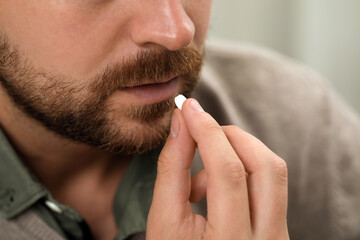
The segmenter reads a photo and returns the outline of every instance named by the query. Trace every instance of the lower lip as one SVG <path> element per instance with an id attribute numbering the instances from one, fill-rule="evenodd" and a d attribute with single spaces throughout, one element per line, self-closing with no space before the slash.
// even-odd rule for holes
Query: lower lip
<path id="1" fill-rule="evenodd" d="M 128 99 L 131 101 L 136 101 L 137 104 L 142 104 L 147 105 L 152 104 L 166 100 L 175 96 L 177 92 L 179 79 L 180 78 L 176 77 L 167 82 L 154 84 L 144 85 L 123 89 L 120 91 L 127 94 L 133 97 L 133 99 Z"/>

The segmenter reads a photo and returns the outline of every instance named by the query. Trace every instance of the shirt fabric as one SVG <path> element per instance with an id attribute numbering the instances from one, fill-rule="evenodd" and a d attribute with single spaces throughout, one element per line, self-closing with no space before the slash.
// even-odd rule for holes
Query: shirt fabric
<path id="1" fill-rule="evenodd" d="M 287 162 L 289 178 L 288 226 L 291 239 L 312 239 L 345 240 L 360 239 L 360 189 L 357 184 L 360 180 L 360 165 L 359 148 L 360 124 L 359 117 L 348 107 L 323 78 L 311 70 L 292 60 L 271 51 L 249 45 L 222 43 L 207 43 L 202 79 L 194 94 L 205 110 L 211 114 L 221 125 L 235 124 L 258 138 Z M 81 239 L 87 231 L 82 218 L 71 209 L 56 202 L 44 188 L 26 170 L 6 140 L 2 137 L 0 151 L 1 164 L 0 177 L 0 210 L 3 217 L 0 217 L 0 240 L 3 232 L 7 232 L 7 237 L 16 235 L 8 230 L 17 229 L 17 234 L 27 231 L 34 235 L 42 230 L 42 238 L 30 237 L 25 239 L 46 239 L 54 231 L 66 238 Z M 145 239 L 145 223 L 152 196 L 152 190 L 156 173 L 156 161 L 159 150 L 137 157 L 131 164 L 120 184 L 114 203 L 114 211 L 119 230 L 117 239 L 124 239 L 137 232 L 133 239 Z M 46 200 L 52 201 L 62 209 L 62 214 L 55 213 L 45 204 Z M 193 174 L 202 169 L 200 156 L 196 155 L 192 168 Z M 195 211 L 206 215 L 206 200 L 193 206 Z M 65 233 L 67 223 L 72 234 Z M 37 216 L 47 223 L 42 226 Z M 24 185 L 16 188 L 11 184 Z M 60 216 L 66 219 L 59 220 Z M 15 175 L 10 175 L 11 170 Z"/>
<path id="2" fill-rule="evenodd" d="M 51 194 L 45 189 L 43 185 L 36 180 L 35 176 L 31 176 L 30 171 L 24 166 L 3 133 L 0 129 L 0 212 L 6 219 L 10 219 L 20 214 L 26 209 L 31 208 L 44 221 L 64 238 L 73 240 L 92 239 L 92 236 L 89 227 L 79 213 L 67 206 L 63 205 L 52 198 Z M 117 240 L 127 239 L 131 235 L 145 230 L 148 211 L 150 207 L 156 174 L 156 164 L 160 149 L 159 148 L 149 153 L 135 156 L 132 160 L 119 185 L 116 193 L 113 206 L 115 218 L 118 228 Z"/>

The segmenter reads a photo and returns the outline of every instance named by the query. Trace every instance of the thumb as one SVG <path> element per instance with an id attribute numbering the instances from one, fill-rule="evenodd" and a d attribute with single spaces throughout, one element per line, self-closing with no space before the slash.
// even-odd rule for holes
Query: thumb
<path id="1" fill-rule="evenodd" d="M 187 128 L 184 119 L 180 110 L 175 109 L 173 115 L 171 126 L 171 131 L 166 143 L 159 156 L 158 163 L 157 176 L 154 191 L 154 195 L 152 204 L 152 208 L 161 208 L 161 212 L 166 213 L 166 208 L 169 208 L 168 214 L 174 216 L 179 216 L 178 214 L 182 215 L 185 205 L 189 200 L 191 189 L 191 183 L 190 168 L 195 152 L 196 145 Z"/>

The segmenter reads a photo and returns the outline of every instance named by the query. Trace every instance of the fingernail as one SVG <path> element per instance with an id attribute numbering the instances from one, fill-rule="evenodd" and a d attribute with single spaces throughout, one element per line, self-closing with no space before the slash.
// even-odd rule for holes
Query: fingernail
<path id="1" fill-rule="evenodd" d="M 192 109 L 195 111 L 200 112 L 204 112 L 203 108 L 201 106 L 198 102 L 197 100 L 193 99 L 192 99 L 190 103 L 191 110 Z"/>
<path id="2" fill-rule="evenodd" d="M 174 138 L 177 136 L 179 131 L 180 125 L 179 121 L 175 114 L 174 113 L 171 121 L 171 127 L 170 136 Z"/>

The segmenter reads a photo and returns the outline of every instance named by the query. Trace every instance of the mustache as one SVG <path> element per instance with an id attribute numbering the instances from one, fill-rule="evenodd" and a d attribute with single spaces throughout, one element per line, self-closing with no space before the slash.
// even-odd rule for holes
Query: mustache
<path id="1" fill-rule="evenodd" d="M 11 43 L 6 36 L 0 35 L 0 83 L 14 103 L 28 116 L 38 121 L 49 130 L 64 138 L 96 147 L 100 150 L 127 155 L 148 151 L 163 143 L 169 133 L 171 110 L 175 107 L 172 99 L 149 105 L 132 105 L 122 109 L 121 113 L 116 113 L 117 109 L 113 110 L 111 104 L 107 105 L 106 101 L 109 95 L 119 89 L 134 86 L 160 82 L 173 77 L 179 77 L 179 91 L 186 96 L 190 95 L 198 80 L 202 62 L 202 57 L 193 45 L 176 51 L 160 50 L 142 50 L 131 56 L 110 64 L 92 77 L 85 79 L 75 79 L 60 72 L 47 72 L 43 69 L 34 67 L 34 65 L 21 50 L 20 46 Z M 141 122 L 142 127 L 132 128 L 127 126 L 128 119 Z M 123 112 L 126 120 L 120 119 Z"/>
<path id="2" fill-rule="evenodd" d="M 94 77 L 90 86 L 90 90 L 94 93 L 101 94 L 101 99 L 106 98 L 117 90 L 142 85 L 159 83 L 167 78 L 178 77 L 185 79 L 192 79 L 197 78 L 202 66 L 202 56 L 198 51 L 195 46 L 191 45 L 182 49 L 174 51 L 164 50 L 141 50 L 134 56 L 125 58 L 121 61 L 115 63 L 108 66 L 99 74 Z"/>

